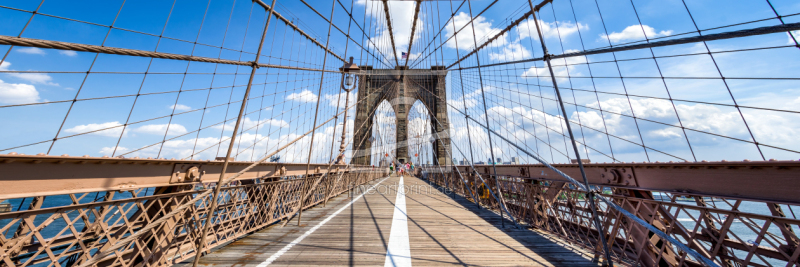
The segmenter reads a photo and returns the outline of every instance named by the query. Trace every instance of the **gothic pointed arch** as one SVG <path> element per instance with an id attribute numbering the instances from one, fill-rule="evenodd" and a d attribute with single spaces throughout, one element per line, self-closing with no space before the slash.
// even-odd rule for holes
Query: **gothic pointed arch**
<path id="1" fill-rule="evenodd" d="M 441 141 L 435 143 L 433 148 L 438 158 L 435 162 L 444 165 L 452 164 L 450 153 L 449 123 L 446 102 L 446 72 L 443 67 L 435 66 L 430 70 L 416 69 L 405 69 L 401 67 L 394 69 L 374 69 L 370 66 L 365 66 L 359 78 L 355 125 L 360 128 L 370 129 L 374 122 L 374 113 L 379 104 L 383 101 L 388 101 L 394 109 L 396 117 L 396 137 L 397 147 L 395 151 L 395 158 L 400 162 L 408 162 L 408 120 L 409 110 L 415 101 L 419 101 L 430 111 L 433 129 L 440 136 Z M 370 164 L 372 143 L 369 139 L 370 135 L 369 131 L 356 129 L 356 135 L 354 149 L 358 153 L 353 158 L 353 164 Z"/>

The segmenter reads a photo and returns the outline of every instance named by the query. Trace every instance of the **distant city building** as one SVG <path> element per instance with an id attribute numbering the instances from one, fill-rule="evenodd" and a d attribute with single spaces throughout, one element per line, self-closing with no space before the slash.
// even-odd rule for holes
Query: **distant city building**
<path id="1" fill-rule="evenodd" d="M 510 164 L 514 164 L 516 165 L 521 164 L 520 161 L 519 157 L 512 157 L 511 160 Z"/>
<path id="2" fill-rule="evenodd" d="M 495 163 L 499 164 L 503 164 L 501 163 L 503 162 L 501 158 L 497 158 L 495 162 Z"/>
<path id="3" fill-rule="evenodd" d="M 581 159 L 581 162 L 585 164 L 590 163 L 592 162 L 588 159 Z M 571 159 L 571 163 L 576 164 L 578 163 L 577 159 Z"/>
<path id="4" fill-rule="evenodd" d="M 479 161 L 474 164 L 479 165 L 487 164 L 485 162 Z"/>

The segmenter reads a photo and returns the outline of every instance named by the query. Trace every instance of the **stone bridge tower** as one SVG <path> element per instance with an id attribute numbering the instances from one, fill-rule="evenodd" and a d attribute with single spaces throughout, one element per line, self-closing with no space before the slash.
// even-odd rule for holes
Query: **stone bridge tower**
<path id="1" fill-rule="evenodd" d="M 401 162 L 408 162 L 410 157 L 408 153 L 407 129 L 409 110 L 417 99 L 430 111 L 432 137 L 438 139 L 433 144 L 434 158 L 430 159 L 433 164 L 452 165 L 452 156 L 447 152 L 452 152 L 449 134 L 449 124 L 446 99 L 446 71 L 443 66 L 434 66 L 430 69 L 407 69 L 400 67 L 393 69 L 373 69 L 370 65 L 362 68 L 363 74 L 359 76 L 359 80 L 355 123 L 356 127 L 364 125 L 361 130 L 357 129 L 353 144 L 355 152 L 352 163 L 357 164 L 370 165 L 372 142 L 368 139 L 371 136 L 375 110 L 385 100 L 391 105 L 396 115 L 396 138 L 397 146 L 395 158 Z"/>

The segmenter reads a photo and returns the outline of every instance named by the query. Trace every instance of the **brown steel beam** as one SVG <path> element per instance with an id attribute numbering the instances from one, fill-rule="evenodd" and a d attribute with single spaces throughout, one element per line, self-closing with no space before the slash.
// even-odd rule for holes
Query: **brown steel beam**
<path id="1" fill-rule="evenodd" d="M 696 194 L 737 199 L 755 200 L 788 204 L 800 204 L 800 183 L 795 182 L 800 178 L 800 161 L 722 161 L 716 162 L 640 163 L 590 163 L 584 165 L 589 182 L 594 185 L 665 192 L 690 195 Z M 497 165 L 497 175 L 526 178 L 537 178 L 567 182 L 567 180 L 543 165 L 539 164 L 529 165 Z M 552 164 L 557 168 L 573 178 L 581 174 L 577 164 Z M 490 171 L 490 165 L 476 165 L 477 171 L 487 175 Z M 470 166 L 457 166 L 465 172 Z"/>
<path id="2" fill-rule="evenodd" d="M 157 187 L 200 182 L 217 182 L 223 165 L 223 161 L 179 160 L 171 160 L 128 158 L 111 158 L 55 156 L 9 155 L 0 155 L 0 185 L 0 199 L 4 199 L 98 191 L 117 190 L 126 191 L 146 187 Z M 284 176 L 305 174 L 305 164 L 281 163 L 261 163 L 236 179 L 275 178 Z M 249 166 L 253 162 L 230 162 L 226 173 L 234 174 Z M 316 173 L 326 172 L 329 164 L 312 164 L 311 169 Z M 333 165 L 331 172 L 340 172 L 345 169 L 345 165 Z M 359 168 L 352 168 L 351 171 L 359 171 Z"/>

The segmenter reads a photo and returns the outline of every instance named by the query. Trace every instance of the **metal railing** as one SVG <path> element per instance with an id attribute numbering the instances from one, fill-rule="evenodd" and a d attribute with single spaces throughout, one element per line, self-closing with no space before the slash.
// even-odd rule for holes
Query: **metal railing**
<path id="1" fill-rule="evenodd" d="M 792 211 L 800 202 L 792 188 L 779 189 L 779 181 L 793 177 L 800 166 L 797 161 L 771 161 L 765 162 L 652 163 L 622 164 L 586 164 L 586 171 L 593 190 L 647 223 L 721 266 L 793 266 L 798 264 L 798 238 L 795 231 L 800 227 L 800 222 Z M 570 243 L 594 251 L 597 260 L 603 253 L 599 242 L 601 233 L 606 238 L 613 260 L 618 264 L 629 266 L 699 266 L 703 265 L 672 244 L 598 199 L 594 199 L 603 227 L 601 232 L 594 226 L 585 191 L 541 165 L 497 165 L 497 177 L 492 173 L 489 165 L 479 165 L 473 170 L 468 166 L 456 166 L 447 171 L 429 167 L 423 170 L 428 180 L 444 189 L 450 190 L 484 207 L 500 212 L 497 198 L 489 196 L 487 187 L 501 193 L 512 218 L 525 226 L 555 234 Z M 578 173 L 577 164 L 555 164 L 566 173 Z M 752 186 L 745 181 L 759 177 L 764 188 Z M 694 187 L 681 181 L 692 178 L 700 186 Z M 481 182 L 477 174 L 488 178 Z M 682 177 L 669 181 L 664 177 Z M 764 191 L 772 191 L 768 196 Z"/>
<path id="2" fill-rule="evenodd" d="M 288 164 L 262 163 L 241 178 L 223 186 L 216 199 L 212 199 L 213 194 L 201 194 L 217 186 L 213 172 L 222 162 L 189 161 L 180 163 L 160 160 L 77 158 L 54 161 L 59 157 L 11 156 L 2 158 L 3 164 L 10 168 L 15 164 L 37 165 L 50 171 L 58 171 L 50 168 L 91 168 L 104 163 L 116 167 L 128 165 L 151 167 L 152 172 L 142 175 L 160 180 L 155 186 L 130 183 L 125 187 L 109 186 L 120 189 L 104 190 L 84 190 L 71 192 L 42 190 L 22 198 L 12 199 L 13 211 L 0 214 L 0 245 L 4 252 L 0 257 L 3 266 L 83 266 L 92 259 L 92 266 L 169 266 L 194 257 L 202 241 L 204 253 L 272 224 L 291 217 L 298 206 L 307 209 L 363 184 L 386 175 L 385 170 L 370 167 L 346 166 L 312 165 L 314 172 L 305 177 L 305 164 Z M 143 180 L 142 177 L 125 176 L 125 173 L 105 173 L 94 167 L 95 178 L 112 184 L 114 180 Z M 42 182 L 67 188 L 81 182 L 85 177 L 69 179 L 55 173 L 55 177 Z M 174 168 L 178 171 L 157 176 L 156 164 Z M 124 239 L 135 234 L 139 235 L 135 240 L 116 249 L 112 248 Z M 203 237 L 200 233 L 209 215 L 211 224 L 207 235 Z M 228 171 L 232 174 L 247 163 L 232 163 Z M 213 200 L 218 206 L 212 215 L 208 211 Z M 105 257 L 93 259 L 110 249 L 114 250 Z M 300 200 L 312 188 L 310 195 L 301 205 Z M 172 216 L 168 213 L 185 206 L 183 210 Z M 189 171 L 180 171 L 190 164 Z M 311 186 L 322 179 L 316 187 Z"/>

